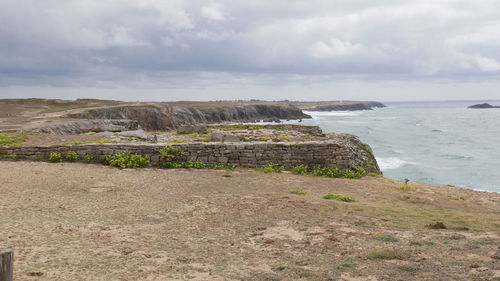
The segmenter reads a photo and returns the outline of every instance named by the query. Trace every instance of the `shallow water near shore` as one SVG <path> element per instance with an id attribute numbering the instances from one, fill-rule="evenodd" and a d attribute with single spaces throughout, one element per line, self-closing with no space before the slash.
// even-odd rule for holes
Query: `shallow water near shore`
<path id="1" fill-rule="evenodd" d="M 305 120 L 300 124 L 309 125 L 319 125 L 325 132 L 346 133 L 355 134 L 372 147 L 381 169 L 386 177 L 394 179 L 402 179 L 407 178 L 411 180 L 443 185 L 451 185 L 487 191 L 500 192 L 500 109 L 466 109 L 475 102 L 415 102 L 413 103 L 387 103 L 388 107 L 367 111 L 337 112 L 305 112 L 314 118 L 310 120 Z"/>

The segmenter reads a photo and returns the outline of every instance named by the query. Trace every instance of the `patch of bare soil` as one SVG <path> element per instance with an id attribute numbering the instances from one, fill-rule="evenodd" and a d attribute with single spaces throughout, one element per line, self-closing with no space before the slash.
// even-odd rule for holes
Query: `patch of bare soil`
<path id="1" fill-rule="evenodd" d="M 0 245 L 15 249 L 15 280 L 333 280 L 500 280 L 500 194 L 415 183 L 402 189 L 402 183 L 380 178 L 367 177 L 357 180 L 349 180 L 299 176 L 287 173 L 268 174 L 248 169 L 236 169 L 229 178 L 223 176 L 227 171 L 202 170 L 118 169 L 105 166 L 76 163 L 0 162 Z M 321 199 L 327 193 L 346 195 L 357 201 L 350 203 Z M 441 221 L 447 229 L 434 229 L 427 226 Z M 306 195 L 296 195 L 289 192 L 295 189 L 305 190 Z"/>

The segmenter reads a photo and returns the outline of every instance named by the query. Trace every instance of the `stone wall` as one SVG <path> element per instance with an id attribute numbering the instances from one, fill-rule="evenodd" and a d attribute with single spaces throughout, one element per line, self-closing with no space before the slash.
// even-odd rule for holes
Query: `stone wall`
<path id="1" fill-rule="evenodd" d="M 338 135 L 337 138 L 324 141 L 265 143 L 267 142 L 241 143 L 195 143 L 173 144 L 168 145 L 179 149 L 185 153 L 184 161 L 202 161 L 208 164 L 226 163 L 238 166 L 260 167 L 270 162 L 285 166 L 289 168 L 303 164 L 305 165 L 344 169 L 363 168 L 369 172 L 381 173 L 369 146 L 361 143 L 357 137 L 349 135 Z M 69 146 L 65 145 L 29 147 L 0 147 L 0 158 L 6 159 L 15 154 L 21 159 L 42 160 L 47 160 L 51 152 L 59 152 L 64 155 L 69 151 L 75 151 L 82 157 L 87 154 L 92 155 L 96 158 L 125 152 L 142 155 L 150 159 L 151 163 L 159 163 L 159 150 L 166 145 L 156 144 L 139 145 L 127 144 L 89 144 Z"/>

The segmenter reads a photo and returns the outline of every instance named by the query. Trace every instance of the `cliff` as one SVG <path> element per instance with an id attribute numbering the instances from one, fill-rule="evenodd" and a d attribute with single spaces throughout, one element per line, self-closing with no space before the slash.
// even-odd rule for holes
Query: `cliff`
<path id="1" fill-rule="evenodd" d="M 374 108 L 382 108 L 387 106 L 379 102 L 369 101 L 361 101 L 357 102 L 353 101 L 340 101 L 338 102 L 323 102 L 319 104 L 314 104 L 303 106 L 301 108 L 308 111 L 348 111 L 367 110 L 371 110 Z"/>
<path id="2" fill-rule="evenodd" d="M 310 118 L 310 116 L 303 113 L 299 108 L 289 105 L 256 104 L 252 105 L 239 104 L 231 105 L 208 103 L 198 103 L 193 105 L 177 103 L 153 103 L 149 104 L 143 104 L 122 106 L 106 107 L 82 110 L 82 111 L 66 114 L 65 117 L 69 118 L 84 119 L 117 119 L 136 120 L 143 129 L 150 130 L 161 130 L 174 129 L 180 126 L 197 124 L 198 123 L 218 123 L 226 121 L 252 122 L 256 120 L 260 120 L 271 121 L 279 119 L 299 119 Z"/>

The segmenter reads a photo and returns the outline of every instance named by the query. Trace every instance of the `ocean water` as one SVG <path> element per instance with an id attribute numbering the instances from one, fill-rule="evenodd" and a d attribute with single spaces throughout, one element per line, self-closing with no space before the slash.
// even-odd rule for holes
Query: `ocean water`
<path id="1" fill-rule="evenodd" d="M 309 125 L 319 125 L 325 132 L 350 133 L 359 136 L 361 140 L 371 146 L 381 169 L 387 178 L 398 179 L 408 178 L 410 180 L 442 185 L 452 185 L 486 191 L 500 192 L 500 109 L 467 109 L 466 107 L 476 102 L 420 102 L 416 103 L 387 103 L 388 107 L 367 111 L 341 112 L 305 112 L 314 118 L 310 120 L 305 120 L 300 124 Z"/>

